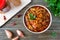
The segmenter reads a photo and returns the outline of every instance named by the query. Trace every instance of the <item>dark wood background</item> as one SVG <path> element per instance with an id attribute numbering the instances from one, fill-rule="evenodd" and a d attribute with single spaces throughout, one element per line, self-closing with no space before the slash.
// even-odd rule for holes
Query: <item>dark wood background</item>
<path id="1" fill-rule="evenodd" d="M 0 29 L 0 40 L 9 40 L 6 35 L 4 31 L 5 30 L 7 29 L 10 30 L 16 34 L 14 35 L 17 35 L 16 32 L 17 29 L 22 30 L 24 32 L 25 36 L 25 38 L 20 38 L 20 40 L 60 40 L 60 18 L 56 17 L 55 18 L 52 14 L 53 17 L 52 24 L 50 28 L 45 32 L 41 34 L 33 34 L 31 33 L 27 30 L 26 29 L 23 24 L 23 16 L 24 13 L 27 8 L 32 5 L 37 5 L 35 4 L 43 5 L 47 7 L 47 3 L 45 2 L 43 1 L 45 0 L 31 0 L 33 1 L 18 13 L 19 14 L 23 15 L 21 16 L 20 18 L 16 18 L 15 16 L 9 21 L 1 28 Z M 57 32 L 56 33 L 57 36 L 55 38 L 51 36 L 52 31 L 53 32 Z M 18 25 L 12 26 L 11 27 L 11 23 L 15 21 L 17 24 Z"/>

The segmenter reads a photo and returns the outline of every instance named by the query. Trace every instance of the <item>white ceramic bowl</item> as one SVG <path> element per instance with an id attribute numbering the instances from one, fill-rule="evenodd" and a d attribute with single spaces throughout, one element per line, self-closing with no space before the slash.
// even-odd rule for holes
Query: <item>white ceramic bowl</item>
<path id="1" fill-rule="evenodd" d="M 32 33 L 37 34 L 43 33 L 44 32 L 48 30 L 52 23 L 52 17 L 51 13 L 45 6 L 41 5 L 33 5 L 29 7 L 25 12 L 23 16 L 23 23 L 27 30 Z M 50 22 L 48 27 L 44 30 L 40 32 L 34 32 L 28 29 L 25 23 L 25 22 L 24 18 L 27 11 L 32 7 L 34 7 L 35 6 L 40 6 L 44 8 L 49 12 L 50 16 Z"/>

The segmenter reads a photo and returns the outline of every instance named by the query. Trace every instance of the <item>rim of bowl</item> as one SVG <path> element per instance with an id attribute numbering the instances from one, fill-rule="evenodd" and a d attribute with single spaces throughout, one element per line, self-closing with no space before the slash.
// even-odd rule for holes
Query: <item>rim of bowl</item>
<path id="1" fill-rule="evenodd" d="M 45 6 L 41 5 L 30 5 L 32 6 L 28 7 L 24 13 L 23 18 L 23 23 L 25 27 L 28 31 L 32 33 L 37 34 L 43 33 L 49 29 L 52 23 L 52 17 L 51 13 Z M 24 20 L 26 20 L 24 18 L 27 11 L 32 7 L 34 7 L 35 6 L 40 6 L 44 8 L 49 12 L 50 16 L 50 22 L 47 28 L 44 30 L 40 32 L 35 32 L 28 29 L 26 25 Z"/>

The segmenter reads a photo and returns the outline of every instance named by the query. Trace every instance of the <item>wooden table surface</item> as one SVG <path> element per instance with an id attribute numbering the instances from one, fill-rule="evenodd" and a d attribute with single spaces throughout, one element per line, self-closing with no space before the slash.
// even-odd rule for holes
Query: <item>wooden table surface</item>
<path id="1" fill-rule="evenodd" d="M 0 29 L 0 40 L 9 40 L 6 35 L 4 31 L 5 30 L 7 29 L 12 31 L 12 32 L 16 34 L 14 35 L 17 35 L 16 32 L 17 29 L 22 30 L 24 32 L 25 36 L 25 38 L 20 38 L 20 40 L 60 40 L 60 18 L 56 17 L 55 18 L 52 14 L 53 17 L 52 24 L 50 28 L 45 32 L 41 34 L 33 34 L 31 33 L 24 27 L 23 22 L 23 16 L 24 13 L 27 8 L 32 5 L 37 5 L 35 4 L 43 5 L 47 7 L 47 3 L 44 2 L 44 0 L 31 0 L 33 1 L 18 13 L 19 14 L 23 15 L 20 17 L 21 18 L 17 18 L 15 17 L 16 15 L 10 20 L 1 28 Z M 56 37 L 52 37 L 51 34 L 52 32 L 56 32 L 57 37 L 56 35 Z M 16 22 L 18 24 L 14 26 L 9 25 L 13 22 Z"/>

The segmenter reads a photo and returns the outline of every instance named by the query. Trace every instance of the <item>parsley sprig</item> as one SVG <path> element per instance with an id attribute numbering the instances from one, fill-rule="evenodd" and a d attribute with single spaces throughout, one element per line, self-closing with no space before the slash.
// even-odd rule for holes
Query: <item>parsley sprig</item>
<path id="1" fill-rule="evenodd" d="M 48 8 L 50 9 L 54 16 L 60 16 L 60 0 L 46 0 L 44 1 L 48 3 Z"/>
<path id="2" fill-rule="evenodd" d="M 30 16 L 30 20 L 35 20 L 36 18 L 36 16 L 31 13 L 28 15 Z"/>

